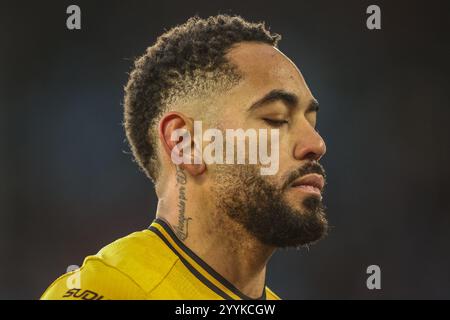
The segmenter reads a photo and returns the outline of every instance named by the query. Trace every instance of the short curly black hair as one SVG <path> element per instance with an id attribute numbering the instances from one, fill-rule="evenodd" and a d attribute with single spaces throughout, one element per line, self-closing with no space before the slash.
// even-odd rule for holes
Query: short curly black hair
<path id="1" fill-rule="evenodd" d="M 219 85 L 223 88 L 223 82 L 233 85 L 241 78 L 238 71 L 226 58 L 226 54 L 231 47 L 239 42 L 250 41 L 265 43 L 276 47 L 281 37 L 277 34 L 270 33 L 263 23 L 251 23 L 238 16 L 218 15 L 204 19 L 193 17 L 183 24 L 175 27 L 161 35 L 157 40 L 155 44 L 147 49 L 145 54 L 136 60 L 125 89 L 124 108 L 124 126 L 127 138 L 136 161 L 150 179 L 156 182 L 159 172 L 156 126 L 161 116 L 172 102 L 189 97 L 201 98 L 205 94 L 205 90 L 214 91 Z"/>

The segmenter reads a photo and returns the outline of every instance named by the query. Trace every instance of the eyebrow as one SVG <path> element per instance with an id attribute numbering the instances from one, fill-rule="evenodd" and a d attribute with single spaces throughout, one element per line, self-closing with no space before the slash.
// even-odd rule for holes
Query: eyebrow
<path id="1" fill-rule="evenodd" d="M 264 96 L 253 103 L 246 111 L 250 112 L 267 104 L 276 101 L 281 101 L 285 103 L 289 107 L 295 107 L 299 101 L 299 97 L 295 94 L 284 90 L 276 89 L 271 91 Z M 313 99 L 309 104 L 305 112 L 317 112 L 319 109 L 319 104 L 317 100 Z"/>

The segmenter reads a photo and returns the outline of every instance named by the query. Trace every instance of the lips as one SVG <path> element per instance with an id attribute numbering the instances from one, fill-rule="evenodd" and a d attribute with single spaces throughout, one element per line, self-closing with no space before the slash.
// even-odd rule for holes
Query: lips
<path id="1" fill-rule="evenodd" d="M 291 185 L 291 187 L 305 189 L 303 190 L 308 191 L 316 193 L 321 193 L 324 187 L 325 182 L 323 176 L 318 174 L 308 174 L 294 181 Z"/>

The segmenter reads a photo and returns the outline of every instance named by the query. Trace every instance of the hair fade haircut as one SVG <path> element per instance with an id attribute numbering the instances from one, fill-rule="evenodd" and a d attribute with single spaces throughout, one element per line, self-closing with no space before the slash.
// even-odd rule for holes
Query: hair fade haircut
<path id="1" fill-rule="evenodd" d="M 218 15 L 203 19 L 196 17 L 190 18 L 187 22 L 175 27 L 161 35 L 153 46 L 149 47 L 143 55 L 136 60 L 125 89 L 124 106 L 124 127 L 128 141 L 134 156 L 135 160 L 150 179 L 156 182 L 159 174 L 159 167 L 157 151 L 157 136 L 156 125 L 170 102 L 187 96 L 202 97 L 202 91 L 199 87 L 205 88 L 205 83 L 210 89 L 222 79 L 239 79 L 238 72 L 225 57 L 229 49 L 234 45 L 240 42 L 249 41 L 265 43 L 276 47 L 281 37 L 277 34 L 270 33 L 263 23 L 251 23 L 238 16 Z"/>

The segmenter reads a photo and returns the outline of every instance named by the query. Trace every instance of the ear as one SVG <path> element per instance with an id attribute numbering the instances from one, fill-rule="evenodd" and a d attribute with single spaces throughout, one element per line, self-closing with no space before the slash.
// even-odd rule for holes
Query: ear
<path id="1" fill-rule="evenodd" d="M 195 176 L 200 175 L 206 171 L 206 165 L 202 159 L 200 164 L 194 164 L 194 152 L 195 148 L 202 148 L 202 146 L 196 146 L 194 139 L 194 128 L 192 119 L 179 112 L 171 112 L 164 114 L 159 123 L 159 137 L 163 150 L 167 156 L 172 165 L 178 165 L 187 171 L 190 175 Z M 178 164 L 174 163 L 172 159 L 172 152 L 177 152 L 178 149 L 185 150 L 182 146 L 190 146 L 190 153 L 182 155 L 184 160 L 188 160 Z M 180 130 L 182 130 L 187 134 L 183 135 L 179 134 Z M 178 137 L 174 141 L 172 137 Z"/>

